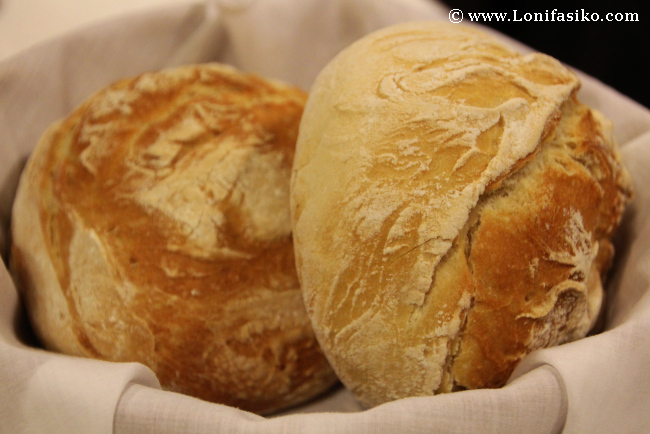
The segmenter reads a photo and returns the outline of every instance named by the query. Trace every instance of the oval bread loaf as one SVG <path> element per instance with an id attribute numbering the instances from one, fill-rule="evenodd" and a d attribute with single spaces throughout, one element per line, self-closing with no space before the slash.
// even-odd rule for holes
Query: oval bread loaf
<path id="1" fill-rule="evenodd" d="M 64 353 L 115 361 L 138 361 L 152 368 L 165 389 L 266 414 L 307 400 L 327 389 L 337 380 L 316 342 L 304 308 L 296 274 L 289 211 L 289 180 L 299 122 L 306 98 L 302 91 L 221 65 L 213 64 L 174 68 L 118 82 L 96 93 L 65 119 L 52 126 L 38 144 L 22 176 L 14 207 L 12 266 L 34 328 L 46 348 Z"/>
<path id="2" fill-rule="evenodd" d="M 312 89 L 301 123 L 292 178 L 292 211 L 297 268 L 308 311 L 319 342 L 335 371 L 363 405 L 371 406 L 399 398 L 503 385 L 519 361 L 531 351 L 584 337 L 597 319 L 603 298 L 602 279 L 613 257 L 612 237 L 631 194 L 630 178 L 620 162 L 609 121 L 576 100 L 579 78 L 555 60 L 542 54 L 519 55 L 481 31 L 460 25 L 428 22 L 402 24 L 375 32 L 344 50 L 322 71 Z"/>

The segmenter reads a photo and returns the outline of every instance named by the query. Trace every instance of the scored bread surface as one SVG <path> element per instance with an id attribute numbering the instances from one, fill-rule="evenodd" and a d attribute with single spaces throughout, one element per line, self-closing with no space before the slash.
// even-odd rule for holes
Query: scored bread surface
<path id="1" fill-rule="evenodd" d="M 95 94 L 67 118 L 52 126 L 37 146 L 23 176 L 15 204 L 13 222 L 13 266 L 36 332 L 46 347 L 61 352 L 116 361 L 138 361 L 152 368 L 164 388 L 265 414 L 298 403 L 324 391 L 337 380 L 315 341 L 300 293 L 295 268 L 289 209 L 289 179 L 299 121 L 306 97 L 302 91 L 217 64 L 174 68 L 121 81 Z"/>
<path id="2" fill-rule="evenodd" d="M 631 193 L 629 177 L 620 164 L 608 120 L 575 100 L 580 84 L 576 76 L 554 59 L 541 54 L 518 55 L 482 32 L 463 26 L 441 23 L 406 23 L 376 32 L 345 49 L 322 71 L 312 89 L 301 124 L 292 177 L 292 210 L 298 272 L 308 312 L 321 346 L 342 381 L 364 405 L 370 406 L 394 399 L 471 388 L 501 386 L 521 358 L 535 349 L 583 337 L 594 323 L 602 303 L 601 275 L 606 271 L 614 251 L 610 240 Z"/>

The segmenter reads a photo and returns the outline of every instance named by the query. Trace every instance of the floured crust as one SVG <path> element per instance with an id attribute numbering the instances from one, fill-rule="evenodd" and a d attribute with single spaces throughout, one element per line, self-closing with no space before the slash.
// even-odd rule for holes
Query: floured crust
<path id="1" fill-rule="evenodd" d="M 340 378 L 363 404 L 370 406 L 407 396 L 419 396 L 465 388 L 501 386 L 519 360 L 530 351 L 585 336 L 598 311 L 602 296 L 601 276 L 612 254 L 610 238 L 631 193 L 629 178 L 621 167 L 607 122 L 574 99 L 580 84 L 576 76 L 554 59 L 540 54 L 518 55 L 477 30 L 444 23 L 407 23 L 376 32 L 349 47 L 324 69 L 313 88 L 302 120 L 292 180 L 292 209 L 298 272 L 307 306 L 318 339 Z"/>
<path id="2" fill-rule="evenodd" d="M 304 309 L 296 275 L 289 210 L 289 180 L 298 126 L 306 96 L 301 91 L 217 64 L 177 68 L 126 79 L 98 92 L 72 114 L 50 128 L 36 148 L 21 181 L 13 215 L 13 268 L 25 296 L 34 327 L 47 348 L 66 353 L 115 361 L 138 361 L 154 369 L 164 388 L 265 414 L 303 401 L 329 388 L 336 380 L 316 342 Z"/>

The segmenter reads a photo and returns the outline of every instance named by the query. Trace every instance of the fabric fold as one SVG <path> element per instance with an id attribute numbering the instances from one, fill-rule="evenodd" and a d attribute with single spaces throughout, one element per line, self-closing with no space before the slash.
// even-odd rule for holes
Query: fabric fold
<path id="1" fill-rule="evenodd" d="M 462 432 L 561 433 L 566 417 L 567 402 L 561 379 L 555 369 L 549 366 L 540 366 L 533 375 L 523 377 L 501 389 L 495 390 L 486 389 L 442 395 L 435 397 L 410 398 L 381 405 L 370 410 L 346 413 L 340 412 L 323 412 L 285 415 L 273 418 L 264 418 L 229 407 L 208 404 L 185 396 L 178 396 L 137 385 L 130 386 L 120 402 L 115 425 L 115 433 L 207 433 L 212 432 L 247 433 L 324 434 L 328 433 L 355 434 L 360 432 L 377 433 L 458 433 Z"/>
<path id="2" fill-rule="evenodd" d="M 0 432 L 27 433 L 104 433 L 112 430 L 115 409 L 121 396 L 128 384 L 135 382 L 151 388 L 160 388 L 159 384 L 153 372 L 141 364 L 131 363 L 120 364 L 62 355 L 27 346 L 20 340 L 16 328 L 29 328 L 20 315 L 21 304 L 5 267 L 0 267 L 0 303 L 1 309 L 0 338 L 0 420 Z"/>

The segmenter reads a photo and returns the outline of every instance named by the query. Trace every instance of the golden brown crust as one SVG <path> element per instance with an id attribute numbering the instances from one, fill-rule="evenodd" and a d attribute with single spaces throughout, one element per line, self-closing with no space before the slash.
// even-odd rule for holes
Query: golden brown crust
<path id="1" fill-rule="evenodd" d="M 597 313 L 602 299 L 601 277 L 612 251 L 609 240 L 631 195 L 630 181 L 620 163 L 606 120 L 574 100 L 580 84 L 576 76 L 552 58 L 539 54 L 521 56 L 474 29 L 442 23 L 406 23 L 374 33 L 349 47 L 324 69 L 314 85 L 302 120 L 292 178 L 292 211 L 298 273 L 315 332 L 336 373 L 364 405 L 372 406 L 396 398 L 503 384 L 518 361 L 532 350 L 585 336 Z"/>
<path id="2" fill-rule="evenodd" d="M 520 172 L 512 175 L 501 189 L 480 201 L 475 212 L 477 221 L 471 228 L 471 244 L 468 248 L 468 260 L 471 264 L 474 282 L 473 305 L 462 333 L 461 344 L 452 368 L 456 385 L 464 388 L 493 387 L 503 385 L 521 357 L 536 349 L 560 344 L 585 336 L 597 319 L 602 298 L 601 274 L 606 272 L 613 249 L 609 238 L 620 222 L 624 203 L 631 195 L 630 184 L 618 161 L 612 144 L 605 136 L 604 126 L 597 123 L 592 111 L 575 101 L 568 101 L 563 107 L 563 116 L 553 136 L 541 144 L 536 160 Z"/>
<path id="3" fill-rule="evenodd" d="M 39 144 L 23 176 L 14 212 L 14 267 L 21 280 L 33 324 L 47 349 L 116 361 L 139 361 L 154 369 L 164 388 L 265 414 L 303 401 L 329 388 L 336 379 L 315 341 L 301 298 L 295 268 L 289 212 L 289 180 L 298 126 L 306 95 L 298 90 L 220 65 L 202 65 L 172 69 L 120 81 L 94 95 L 67 118 L 51 128 Z"/>

